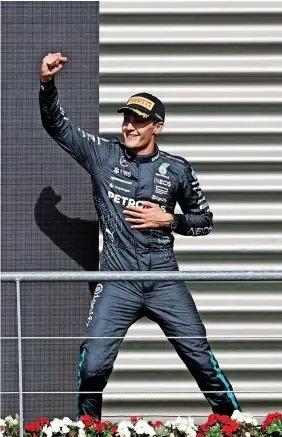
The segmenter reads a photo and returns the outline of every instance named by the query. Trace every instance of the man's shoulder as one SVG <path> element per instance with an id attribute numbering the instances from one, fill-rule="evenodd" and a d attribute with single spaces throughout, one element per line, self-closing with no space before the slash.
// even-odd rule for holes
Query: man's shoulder
<path id="1" fill-rule="evenodd" d="M 178 165 L 181 167 L 187 167 L 191 165 L 186 159 L 180 156 L 170 154 L 170 153 L 160 150 L 160 157 L 165 158 L 168 160 L 169 160 L 176 165 Z"/>
<path id="2" fill-rule="evenodd" d="M 107 146 L 107 148 L 110 148 L 113 152 L 115 148 L 117 150 L 123 147 L 123 145 L 117 137 L 109 136 L 103 136 L 95 135 L 88 133 L 84 133 L 79 127 L 78 130 L 82 132 L 83 136 L 87 136 L 88 140 L 99 146 Z"/>
<path id="3" fill-rule="evenodd" d="M 111 136 L 97 136 L 96 138 L 100 139 L 100 141 L 108 142 L 111 146 L 116 147 L 121 147 L 122 145 L 117 137 Z"/>

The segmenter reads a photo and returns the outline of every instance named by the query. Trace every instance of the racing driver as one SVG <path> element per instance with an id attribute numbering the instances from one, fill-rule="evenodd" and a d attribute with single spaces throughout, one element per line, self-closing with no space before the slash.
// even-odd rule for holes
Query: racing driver
<path id="1" fill-rule="evenodd" d="M 42 61 L 41 73 L 40 106 L 43 126 L 49 135 L 91 175 L 94 202 L 100 222 L 104 242 L 100 263 L 100 271 L 177 271 L 178 267 L 174 253 L 172 231 L 181 235 L 194 236 L 207 235 L 211 230 L 213 225 L 211 212 L 192 167 L 185 159 L 159 150 L 155 140 L 163 128 L 165 119 L 165 107 L 159 99 L 149 93 L 139 93 L 133 96 L 118 111 L 124 115 L 122 127 L 124 144 L 115 137 L 103 138 L 86 133 L 70 121 L 60 104 L 54 81 L 55 74 L 62 69 L 67 60 L 61 53 L 49 53 Z M 132 324 L 143 316 L 157 322 L 195 379 L 214 412 L 231 416 L 234 410 L 240 410 L 231 385 L 221 369 L 206 338 L 206 331 L 191 295 L 185 283 L 171 280 L 162 282 L 108 282 L 97 285 L 91 305 L 87 324 L 86 337 L 81 346 L 81 358 L 78 377 L 78 416 L 86 414 L 101 419 L 102 392 L 112 371 L 121 341 Z M 174 214 L 176 202 L 180 205 L 183 214 Z"/>

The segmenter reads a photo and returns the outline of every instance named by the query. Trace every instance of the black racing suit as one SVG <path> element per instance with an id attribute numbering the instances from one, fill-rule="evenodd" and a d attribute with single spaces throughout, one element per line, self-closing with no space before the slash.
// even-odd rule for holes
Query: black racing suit
<path id="1" fill-rule="evenodd" d="M 178 267 L 173 250 L 174 238 L 169 227 L 153 229 L 132 230 L 123 213 L 127 205 L 143 206 L 140 201 L 144 200 L 156 203 L 165 211 L 173 214 L 177 201 L 184 214 L 175 214 L 176 224 L 175 232 L 183 235 L 194 236 L 208 234 L 212 228 L 212 215 L 191 165 L 184 158 L 173 156 L 160 150 L 156 144 L 154 154 L 143 156 L 131 155 L 116 137 L 103 138 L 90 135 L 74 125 L 65 114 L 59 102 L 54 82 L 41 83 L 40 100 L 41 115 L 43 126 L 51 137 L 81 165 L 88 171 L 92 178 L 93 197 L 99 218 L 104 242 L 100 263 L 100 271 L 177 271 Z M 145 282 L 109 282 L 97 285 L 87 321 L 86 337 L 97 337 L 84 340 L 81 346 L 81 361 L 79 365 L 79 375 L 78 415 L 87 414 L 93 417 L 101 417 L 102 392 L 112 371 L 119 346 L 129 327 L 137 320 L 145 315 L 158 323 L 167 337 L 195 337 L 170 339 L 177 352 L 195 379 L 215 413 L 231 415 L 233 411 L 239 407 L 231 385 L 220 368 L 206 338 L 206 332 L 191 295 L 184 282 L 167 281 L 159 283 Z M 84 392 L 101 392 L 93 394 Z"/>

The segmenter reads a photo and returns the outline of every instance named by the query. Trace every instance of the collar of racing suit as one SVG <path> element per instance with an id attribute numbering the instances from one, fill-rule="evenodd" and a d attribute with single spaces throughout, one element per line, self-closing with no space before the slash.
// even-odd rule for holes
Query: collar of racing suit
<path id="1" fill-rule="evenodd" d="M 143 163 L 155 161 L 158 159 L 159 155 L 159 149 L 156 143 L 155 146 L 155 150 L 153 153 L 146 155 L 138 155 L 134 154 L 129 150 L 125 148 L 125 154 L 126 158 L 132 162 L 141 163 Z"/>

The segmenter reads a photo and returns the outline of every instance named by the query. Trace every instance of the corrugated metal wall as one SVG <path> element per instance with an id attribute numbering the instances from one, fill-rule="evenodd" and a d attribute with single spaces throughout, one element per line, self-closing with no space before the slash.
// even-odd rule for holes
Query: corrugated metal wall
<path id="1" fill-rule="evenodd" d="M 121 119 L 116 110 L 130 95 L 140 91 L 152 92 L 163 100 L 167 109 L 167 120 L 165 129 L 158 142 L 163 150 L 184 156 L 193 164 L 215 217 L 215 229 L 211 235 L 199 238 L 176 236 L 175 250 L 182 270 L 255 269 L 277 269 L 282 267 L 282 194 L 282 104 L 282 1 L 258 1 L 198 1 L 131 2 L 100 2 L 100 133 L 119 135 Z M 211 410 L 194 381 L 166 339 L 130 341 L 129 335 L 162 335 L 159 327 L 144 319 L 131 328 L 119 354 L 114 372 L 106 389 L 104 415 L 133 414 L 162 416 L 177 415 L 207 416 Z M 282 334 L 282 283 L 190 283 L 191 290 L 207 330 L 208 336 L 277 336 Z M 245 339 L 218 338 L 210 341 L 218 361 L 233 385 L 243 409 L 259 416 L 282 409 L 282 339 Z"/>

